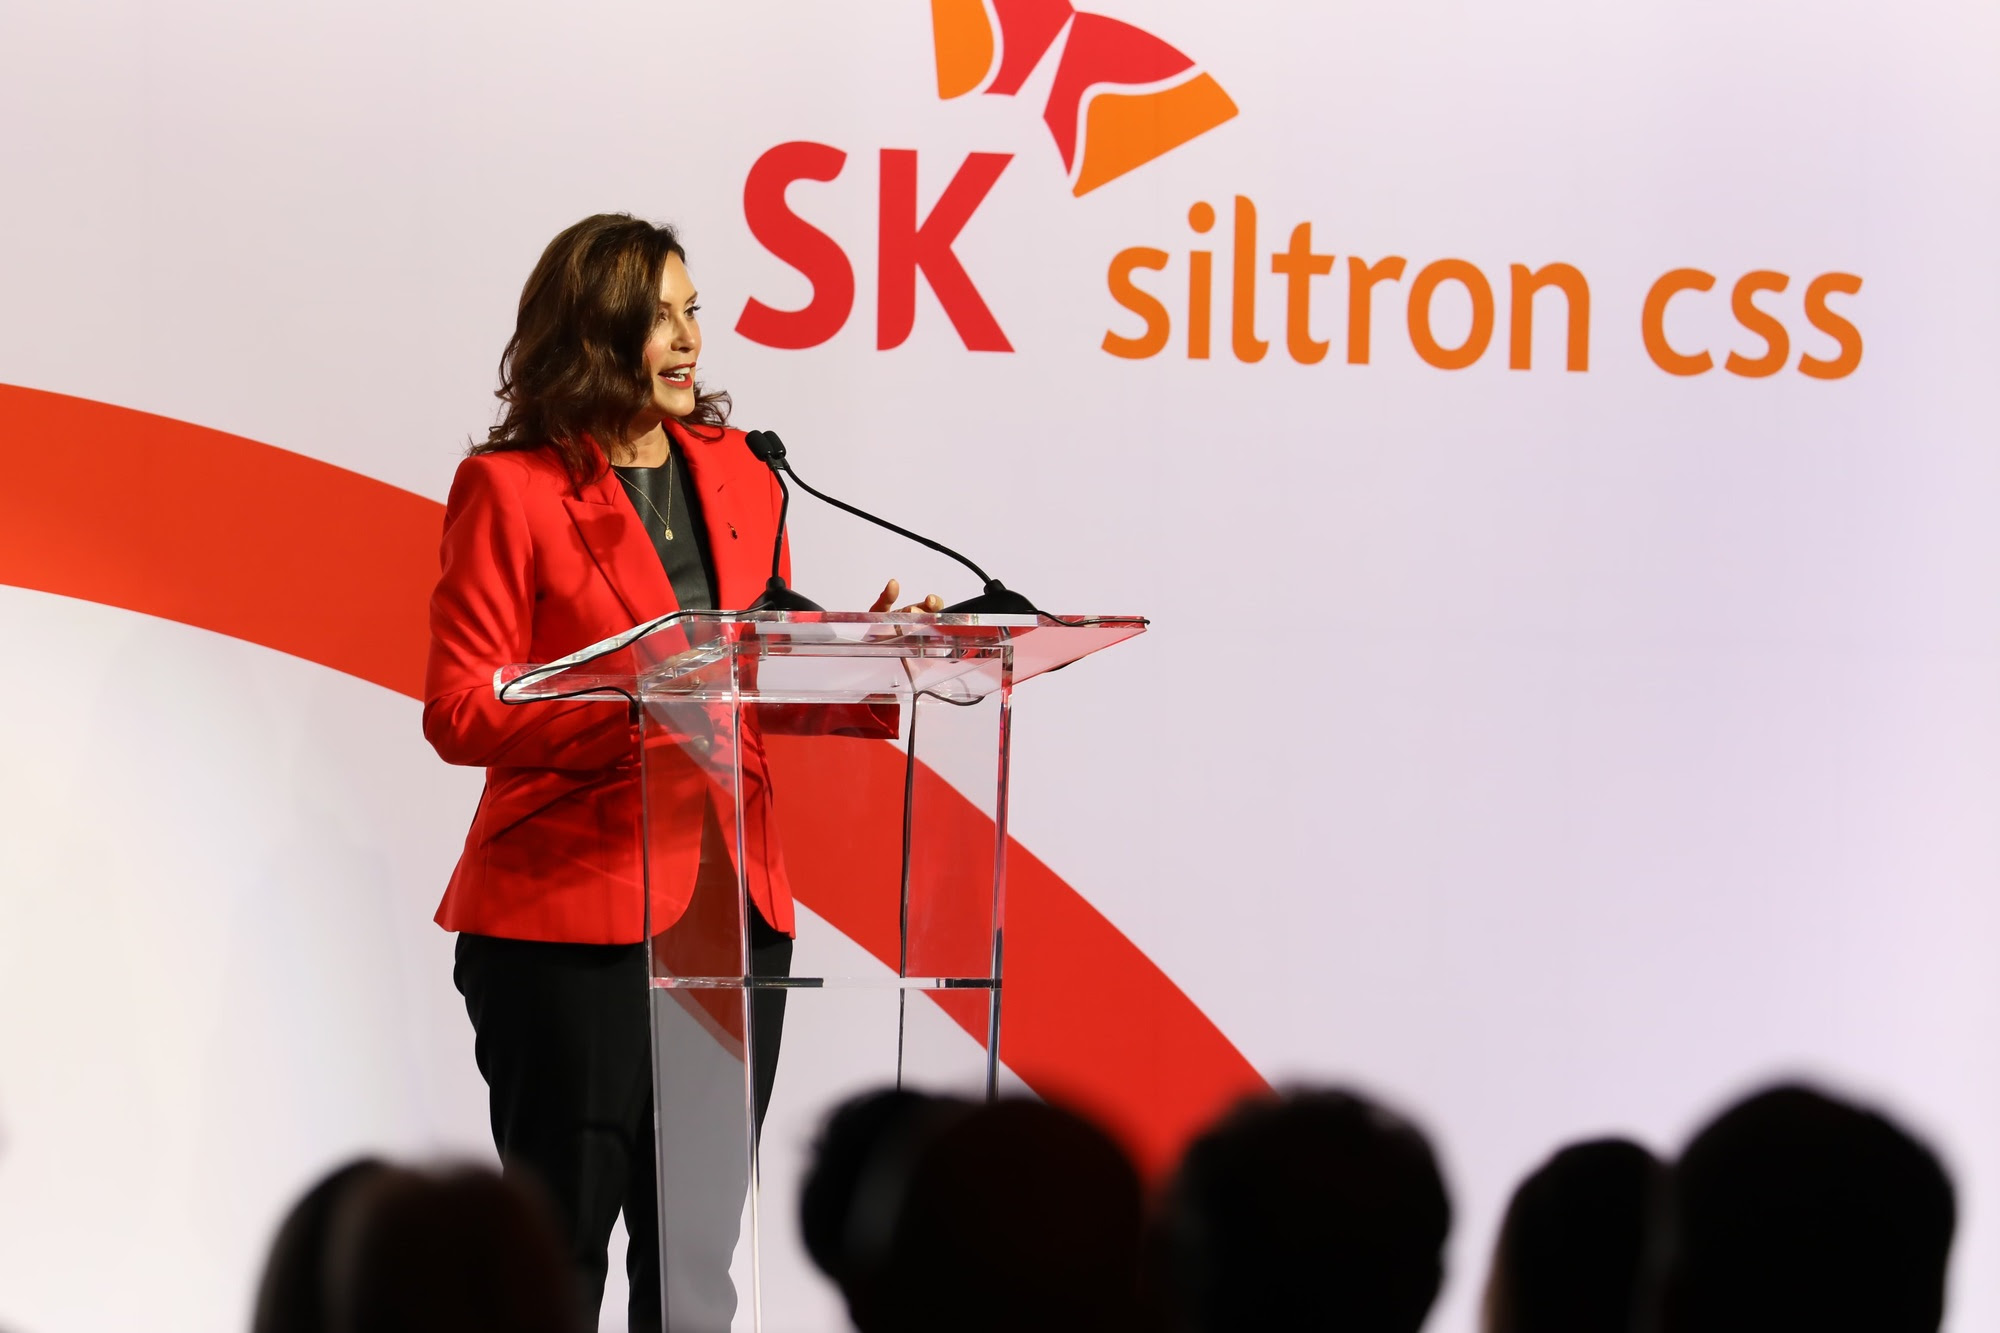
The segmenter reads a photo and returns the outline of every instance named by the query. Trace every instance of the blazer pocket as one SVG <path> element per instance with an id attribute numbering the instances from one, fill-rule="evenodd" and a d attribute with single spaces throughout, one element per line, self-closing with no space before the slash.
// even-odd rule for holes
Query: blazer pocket
<path id="1" fill-rule="evenodd" d="M 553 769 L 513 769 L 493 777 L 475 816 L 472 832 L 475 843 L 489 844 L 543 813 L 558 802 L 612 779 L 613 770 L 577 773 Z"/>

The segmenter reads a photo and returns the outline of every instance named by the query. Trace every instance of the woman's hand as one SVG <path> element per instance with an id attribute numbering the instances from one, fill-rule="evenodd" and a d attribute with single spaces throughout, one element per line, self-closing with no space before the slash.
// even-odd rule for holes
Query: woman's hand
<path id="1" fill-rule="evenodd" d="M 900 584 L 893 577 L 887 583 L 870 609 L 874 614 L 889 611 L 893 608 L 902 612 L 915 613 L 937 613 L 943 609 L 942 598 L 936 594 L 928 594 L 919 602 L 895 608 L 894 604 L 900 593 Z"/>

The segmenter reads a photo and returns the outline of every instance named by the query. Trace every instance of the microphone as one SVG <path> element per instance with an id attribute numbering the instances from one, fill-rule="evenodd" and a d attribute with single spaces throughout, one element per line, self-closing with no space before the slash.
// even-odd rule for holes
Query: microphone
<path id="1" fill-rule="evenodd" d="M 785 484 L 784 447 L 774 434 L 753 430 L 745 438 L 751 453 L 770 467 L 781 491 L 781 507 L 773 547 L 770 573 L 764 593 L 748 607 L 747 611 L 824 612 L 822 606 L 790 588 L 779 571 L 789 505 L 789 490 Z"/>
<path id="2" fill-rule="evenodd" d="M 1041 615 L 1032 602 L 1023 595 L 1009 589 L 962 554 L 942 544 L 824 493 L 805 481 L 789 465 L 784 444 L 773 431 L 751 431 L 745 439 L 752 453 L 770 467 L 788 501 L 788 491 L 784 491 L 784 477 L 788 472 L 804 491 L 839 509 L 945 555 L 970 570 L 983 584 L 980 595 L 945 607 L 945 613 L 970 614 L 984 613 Z M 768 599 L 778 590 L 794 598 L 777 574 L 777 552 L 774 548 L 772 578 L 765 595 Z M 764 607 L 761 602 L 750 609 L 808 609 L 773 606 Z M 782 542 L 784 510 L 781 506 L 779 535 Z"/>

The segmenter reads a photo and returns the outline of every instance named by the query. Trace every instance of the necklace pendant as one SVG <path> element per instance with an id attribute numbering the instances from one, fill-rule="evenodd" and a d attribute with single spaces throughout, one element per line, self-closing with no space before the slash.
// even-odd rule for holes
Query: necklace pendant
<path id="1" fill-rule="evenodd" d="M 663 525 L 663 531 L 664 539 L 668 541 L 674 540 L 674 533 L 672 529 Z"/>

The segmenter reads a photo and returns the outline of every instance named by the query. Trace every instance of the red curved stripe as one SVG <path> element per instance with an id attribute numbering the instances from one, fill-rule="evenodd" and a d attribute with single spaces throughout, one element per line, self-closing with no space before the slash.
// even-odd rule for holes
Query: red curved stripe
<path id="1" fill-rule="evenodd" d="M 436 574 L 441 505 L 371 478 L 243 438 L 157 416 L 40 391 L 0 385 L 0 582 L 118 606 L 242 638 L 344 671 L 409 696 L 420 696 L 427 639 L 427 601 Z"/>
<path id="2" fill-rule="evenodd" d="M 0 582 L 121 607 L 255 642 L 419 698 L 442 506 L 382 482 L 256 441 L 145 413 L 31 389 L 0 385 Z M 1032 1089 L 1095 1113 L 1120 1133 L 1150 1170 L 1169 1163 L 1187 1137 L 1235 1096 L 1266 1086 L 1255 1070 L 1185 994 L 1070 886 L 1017 843 L 1009 842 L 1008 986 L 1002 1056 Z M 813 780 L 812 766 L 838 762 L 844 781 L 901 802 L 900 755 L 884 742 L 853 742 L 851 753 L 789 743 L 773 758 L 793 777 L 785 782 L 788 860 L 801 900 L 885 961 L 894 959 L 894 927 L 841 888 L 856 881 L 829 852 L 853 853 L 833 805 L 813 795 L 842 785 Z M 952 817 L 969 823 L 987 818 L 956 794 Z"/>

